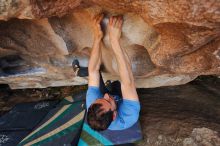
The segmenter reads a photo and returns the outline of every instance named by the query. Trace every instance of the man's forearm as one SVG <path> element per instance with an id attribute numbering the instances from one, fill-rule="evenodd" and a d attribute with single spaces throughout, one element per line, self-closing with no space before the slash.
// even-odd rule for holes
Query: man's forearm
<path id="1" fill-rule="evenodd" d="M 134 84 L 134 80 L 131 66 L 130 61 L 125 50 L 123 48 L 122 49 L 118 40 L 114 40 L 116 41 L 111 41 L 113 51 L 116 57 L 116 62 L 117 60 L 119 74 L 122 81 L 122 83 L 127 84 L 127 85 Z"/>
<path id="2" fill-rule="evenodd" d="M 100 80 L 99 71 L 101 63 L 101 57 L 100 42 L 102 41 L 99 41 L 95 40 L 93 46 L 92 51 L 90 57 L 88 71 L 89 69 L 89 86 L 99 86 Z"/>
<path id="3" fill-rule="evenodd" d="M 102 41 L 98 40 L 95 40 L 93 46 L 90 57 L 89 64 L 89 72 L 95 72 L 99 71 L 101 63 L 101 57 L 100 42 Z"/>

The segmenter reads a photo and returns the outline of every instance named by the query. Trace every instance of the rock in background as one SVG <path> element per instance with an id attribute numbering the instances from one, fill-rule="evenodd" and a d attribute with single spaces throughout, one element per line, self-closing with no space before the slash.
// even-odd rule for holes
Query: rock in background
<path id="1" fill-rule="evenodd" d="M 140 120 L 142 131 L 143 136 L 143 140 L 138 143 L 137 146 L 220 146 L 220 104 L 219 100 L 220 94 L 220 79 L 216 77 L 206 76 L 201 76 L 193 81 L 184 85 L 175 86 L 169 87 L 147 88 L 143 89 L 137 89 L 140 100 L 141 105 Z"/>
<path id="2" fill-rule="evenodd" d="M 93 39 L 91 18 L 100 13 L 104 13 L 105 17 L 102 23 L 104 34 L 102 48 L 104 79 L 118 79 L 117 66 L 115 58 L 110 46 L 106 30 L 106 25 L 110 16 L 115 15 L 123 15 L 124 20 L 121 40 L 121 44 L 127 51 L 132 63 L 132 69 L 136 78 L 137 87 L 154 87 L 183 84 L 188 82 L 200 75 L 220 75 L 220 4 L 218 0 L 207 1 L 205 0 L 193 0 L 189 1 L 185 0 L 169 1 L 149 1 L 135 0 L 133 1 L 123 0 L 46 0 L 46 1 L 40 0 L 1 0 L 0 7 L 0 83 L 9 84 L 11 88 L 41 88 L 51 86 L 63 86 L 85 84 L 87 83 L 87 78 L 83 78 L 75 77 L 71 65 L 72 61 L 77 58 L 80 62 L 80 66 L 87 66 Z"/>

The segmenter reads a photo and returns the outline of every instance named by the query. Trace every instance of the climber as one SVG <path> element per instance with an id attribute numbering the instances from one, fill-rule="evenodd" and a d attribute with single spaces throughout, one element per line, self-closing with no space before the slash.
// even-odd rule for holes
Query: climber
<path id="1" fill-rule="evenodd" d="M 101 29 L 100 22 L 102 21 L 103 15 L 96 15 L 93 19 L 94 40 L 89 62 L 88 70 L 79 67 L 79 63 L 76 59 L 73 63 L 73 68 L 75 65 L 75 72 L 77 72 L 79 76 L 89 74 L 89 80 L 87 93 L 86 98 L 86 105 L 88 110 L 87 117 L 87 121 L 89 126 L 94 130 L 98 131 L 102 131 L 107 129 L 114 130 L 121 130 L 126 129 L 130 127 L 136 123 L 139 117 L 140 105 L 138 97 L 135 86 L 133 74 L 131 68 L 131 64 L 129 58 L 126 53 L 125 49 L 120 46 L 119 40 L 121 35 L 122 27 L 123 20 L 121 16 L 115 16 L 110 18 L 107 26 L 109 38 L 113 52 L 114 52 L 116 59 L 121 82 L 117 81 L 112 82 L 108 81 L 108 85 L 105 87 L 100 70 L 100 66 L 102 61 L 101 44 L 103 36 L 103 33 Z"/>

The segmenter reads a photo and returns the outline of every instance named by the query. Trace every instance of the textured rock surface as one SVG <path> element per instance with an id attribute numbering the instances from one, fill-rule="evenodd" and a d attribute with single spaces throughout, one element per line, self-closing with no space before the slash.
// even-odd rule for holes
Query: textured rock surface
<path id="1" fill-rule="evenodd" d="M 207 128 L 197 128 L 193 129 L 193 130 L 190 138 L 188 138 L 184 139 L 183 144 L 183 146 L 187 146 L 202 145 L 210 145 L 208 146 L 216 145 L 220 145 L 220 138 L 217 132 L 209 129 Z"/>
<path id="2" fill-rule="evenodd" d="M 129 55 L 132 61 L 132 68 L 136 78 L 137 87 L 154 87 L 183 84 L 192 80 L 199 75 L 204 75 L 211 74 L 220 75 L 220 4 L 218 0 L 208 1 L 202 0 L 194 0 L 188 1 L 184 0 L 170 1 L 145 1 L 139 0 L 131 1 L 123 0 L 119 1 L 115 0 L 49 0 L 45 1 L 33 0 L 16 1 L 2 0 L 0 6 L 0 47 L 0 83 L 7 83 L 13 88 L 19 88 L 56 86 L 82 84 L 86 84 L 86 78 L 81 78 L 75 77 L 71 68 L 71 63 L 73 59 L 78 58 L 82 66 L 87 66 L 89 55 L 92 45 L 93 40 L 91 18 L 98 13 L 105 13 L 105 18 L 102 23 L 104 33 L 105 33 L 102 47 L 104 71 L 106 79 L 117 79 L 117 68 L 115 59 L 110 47 L 106 31 L 106 25 L 109 16 L 118 14 L 123 15 L 124 19 L 121 43 L 123 47 L 127 49 Z M 20 18 L 21 20 L 14 18 Z"/>
<path id="3" fill-rule="evenodd" d="M 150 89 L 138 89 L 138 94 L 140 98 L 141 106 L 141 110 L 140 119 L 143 136 L 143 140 L 138 143 L 138 146 L 220 146 L 220 103 L 220 94 L 219 90 L 220 86 L 220 79 L 214 78 L 199 78 L 185 85 L 176 86 L 172 87 L 162 87 Z"/>

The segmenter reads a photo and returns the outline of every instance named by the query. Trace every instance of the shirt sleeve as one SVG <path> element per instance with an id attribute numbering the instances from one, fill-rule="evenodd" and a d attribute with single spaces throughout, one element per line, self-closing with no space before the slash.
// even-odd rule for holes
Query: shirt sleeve
<path id="1" fill-rule="evenodd" d="M 103 95 L 100 90 L 99 87 L 93 86 L 89 86 L 87 91 L 86 98 L 86 104 L 87 110 L 93 102 L 95 102 L 96 99 L 104 97 L 103 96 Z"/>
<path id="2" fill-rule="evenodd" d="M 129 128 L 135 124 L 138 121 L 140 109 L 140 105 L 139 101 L 135 101 L 131 100 L 123 99 L 123 102 L 121 104 L 119 109 L 118 110 L 118 114 L 116 120 L 113 121 L 109 128 L 111 130 L 121 130 Z"/>

